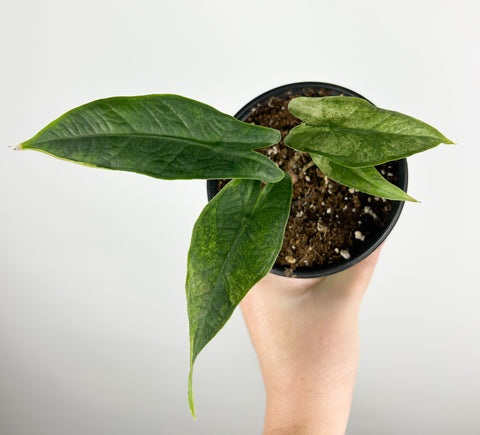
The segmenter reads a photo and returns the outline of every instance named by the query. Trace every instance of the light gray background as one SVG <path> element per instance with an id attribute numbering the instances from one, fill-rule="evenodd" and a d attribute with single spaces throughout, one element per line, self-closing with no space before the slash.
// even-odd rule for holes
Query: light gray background
<path id="1" fill-rule="evenodd" d="M 95 99 L 117 95 L 176 93 L 200 100 L 231 114 L 255 96 L 278 85 L 305 80 L 332 82 L 359 92 L 381 107 L 405 112 L 433 124 L 460 145 L 440 147 L 410 159 L 410 193 L 423 203 L 406 205 L 400 221 L 389 239 L 361 311 L 361 358 L 348 435 L 480 434 L 480 363 L 480 286 L 477 279 L 479 254 L 478 136 L 479 62 L 478 2 L 474 0 L 436 1 L 206 1 L 85 0 L 81 2 L 19 0 L 2 3 L 0 14 L 1 71 L 0 208 L 0 435 L 259 434 L 262 428 L 264 393 L 257 362 L 239 311 L 198 359 L 194 381 L 198 418 L 194 423 L 187 406 L 188 338 L 184 282 L 186 257 L 192 225 L 206 201 L 204 181 L 161 181 L 138 175 L 85 168 L 30 151 L 14 152 L 7 148 L 29 138 L 65 111 Z"/>

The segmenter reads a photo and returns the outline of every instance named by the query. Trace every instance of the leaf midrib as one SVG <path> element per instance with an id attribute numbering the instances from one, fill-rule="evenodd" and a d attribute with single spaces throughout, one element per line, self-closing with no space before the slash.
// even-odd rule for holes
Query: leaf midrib
<path id="1" fill-rule="evenodd" d="M 244 217 L 243 222 L 237 235 L 229 250 L 228 251 L 217 278 L 215 284 L 214 289 L 211 293 L 216 293 L 222 276 L 227 263 L 232 253 L 235 249 L 241 238 L 245 233 L 248 226 L 252 221 L 258 208 L 263 201 L 268 192 L 266 194 L 264 187 L 258 195 L 252 208 L 250 212 Z M 197 328 L 196 331 L 200 330 L 200 326 L 203 328 L 206 322 L 208 314 L 202 318 L 201 326 L 200 324 Z M 204 345 L 195 353 L 198 355 L 205 345 Z M 210 311 L 212 304 L 209 304 L 208 313 Z M 228 299 L 231 305 L 232 302 L 228 294 Z"/>
<path id="2" fill-rule="evenodd" d="M 431 139 L 440 140 L 440 138 L 432 136 L 428 136 L 409 134 L 405 134 L 389 132 L 384 132 L 376 130 L 358 129 L 354 128 L 340 127 L 332 125 L 316 125 L 304 123 L 305 127 L 324 128 L 331 130 L 338 130 L 347 132 L 351 133 L 368 134 L 373 134 L 380 135 L 382 134 L 387 135 L 400 136 L 409 138 L 424 139 Z"/>
<path id="3" fill-rule="evenodd" d="M 138 137 L 156 139 L 165 139 L 175 141 L 181 141 L 205 147 L 209 147 L 210 145 L 219 146 L 226 144 L 247 145 L 255 145 L 249 142 L 229 141 L 210 141 L 206 140 L 204 141 L 192 138 L 167 135 L 159 135 L 140 133 L 118 133 L 116 134 L 97 134 L 85 135 L 74 137 L 60 137 L 42 141 L 35 141 L 35 138 L 23 143 L 22 145 L 27 145 L 31 143 L 35 145 L 43 145 L 54 142 L 71 141 L 76 141 L 84 139 L 103 138 L 132 137 Z M 267 146 L 262 144 L 259 148 Z M 249 148 L 253 150 L 257 148 Z M 228 150 L 232 152 L 236 150 Z"/>

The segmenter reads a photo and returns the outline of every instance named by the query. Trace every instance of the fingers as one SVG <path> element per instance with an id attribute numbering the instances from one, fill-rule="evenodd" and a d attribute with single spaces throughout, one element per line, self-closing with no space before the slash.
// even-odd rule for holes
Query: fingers
<path id="1" fill-rule="evenodd" d="M 363 294 L 366 290 L 371 279 L 380 255 L 383 244 L 362 261 L 346 270 L 330 276 L 326 277 L 324 284 L 348 291 L 354 291 Z"/>
<path id="2" fill-rule="evenodd" d="M 278 276 L 270 273 L 255 285 L 246 296 L 240 305 L 244 310 L 248 304 L 265 304 L 270 305 L 282 301 L 287 303 L 291 303 L 297 299 L 301 299 L 307 294 L 316 294 L 317 298 L 323 300 L 342 301 L 347 304 L 349 300 L 357 306 L 361 301 L 371 279 L 380 254 L 381 246 L 370 255 L 362 261 L 346 270 L 330 276 L 318 278 L 300 279 L 295 279 Z"/>

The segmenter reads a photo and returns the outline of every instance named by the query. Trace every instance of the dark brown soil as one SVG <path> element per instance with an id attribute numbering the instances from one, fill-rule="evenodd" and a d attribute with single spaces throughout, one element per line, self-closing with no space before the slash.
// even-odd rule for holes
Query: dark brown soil
<path id="1" fill-rule="evenodd" d="M 392 201 L 362 193 L 339 184 L 327 178 L 314 164 L 309 154 L 284 146 L 283 139 L 293 127 L 302 122 L 290 114 L 287 108 L 289 100 L 299 95 L 291 94 L 286 98 L 271 97 L 266 104 L 253 109 L 246 122 L 278 129 L 282 134 L 282 141 L 275 146 L 258 150 L 277 163 L 280 168 L 291 175 L 293 183 L 293 194 L 290 214 L 281 251 L 276 261 L 276 266 L 284 267 L 287 276 L 293 276 L 297 268 L 338 265 L 362 250 L 362 246 L 377 229 L 383 226 L 392 207 Z M 393 182 L 397 179 L 392 172 L 392 163 L 377 167 L 389 181 Z M 316 94 L 313 90 L 309 96 L 324 96 L 328 94 L 322 90 Z"/>

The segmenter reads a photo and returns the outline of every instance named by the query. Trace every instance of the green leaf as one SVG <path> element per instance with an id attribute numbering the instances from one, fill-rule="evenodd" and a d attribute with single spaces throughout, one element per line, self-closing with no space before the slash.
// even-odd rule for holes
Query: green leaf
<path id="1" fill-rule="evenodd" d="M 244 123 L 209 106 L 177 95 L 148 95 L 135 97 L 116 97 L 95 101 L 72 110 L 53 122 L 34 137 L 16 148 L 38 150 L 60 158 L 90 166 L 135 172 L 163 179 L 175 179 L 244 178 L 275 182 L 282 179 L 283 173 L 272 161 L 261 154 L 250 150 L 276 144 L 280 139 L 280 133 L 276 130 Z"/>
<path id="2" fill-rule="evenodd" d="M 323 173 L 333 180 L 346 186 L 351 187 L 368 194 L 393 200 L 418 202 L 398 187 L 386 180 L 374 167 L 354 168 L 345 167 L 334 162 L 325 157 L 319 155 L 311 154 L 313 160 Z"/>
<path id="3" fill-rule="evenodd" d="M 352 97 L 329 97 L 315 98 L 302 97 L 291 100 L 288 110 L 295 116 L 305 121 L 305 123 L 293 128 L 285 139 L 285 143 L 290 147 L 310 153 L 322 155 L 339 164 L 350 167 L 367 167 L 406 157 L 434 147 L 441 143 L 449 144 L 453 143 L 434 128 L 412 117 L 392 111 L 377 108 L 365 100 Z"/>
<path id="4" fill-rule="evenodd" d="M 289 214 L 292 194 L 292 185 L 290 176 L 285 173 L 285 178 L 277 183 L 268 183 L 262 190 L 260 181 L 246 180 L 232 180 L 208 203 L 195 224 L 188 259 L 186 289 L 190 330 L 190 347 L 191 351 L 188 395 L 190 408 L 194 416 L 194 408 L 192 388 L 192 377 L 193 365 L 197 356 L 202 349 L 217 333 L 231 316 L 235 308 L 251 287 L 270 271 L 280 251 Z"/>

